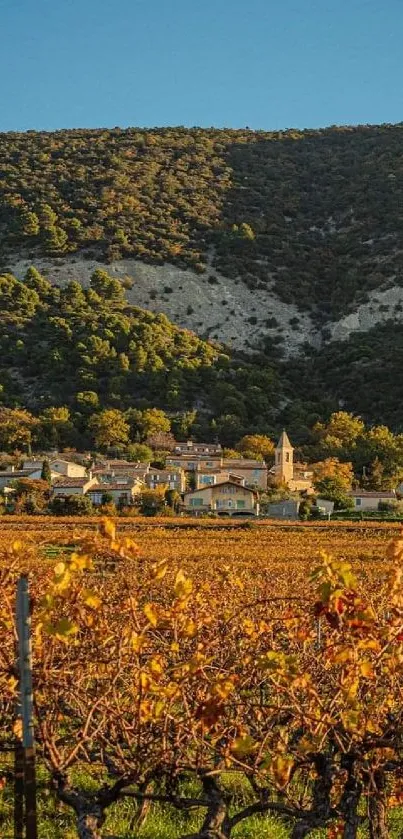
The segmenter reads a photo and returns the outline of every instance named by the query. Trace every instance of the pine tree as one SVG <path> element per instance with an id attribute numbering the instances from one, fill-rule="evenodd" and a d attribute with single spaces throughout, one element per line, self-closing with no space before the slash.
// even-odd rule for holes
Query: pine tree
<path id="1" fill-rule="evenodd" d="M 51 471 L 49 463 L 49 461 L 45 459 L 43 462 L 41 474 L 41 479 L 45 481 L 49 484 L 51 484 Z"/>

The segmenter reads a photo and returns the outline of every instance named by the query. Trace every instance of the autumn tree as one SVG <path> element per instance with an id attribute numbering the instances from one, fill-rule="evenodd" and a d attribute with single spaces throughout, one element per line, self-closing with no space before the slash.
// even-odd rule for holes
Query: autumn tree
<path id="1" fill-rule="evenodd" d="M 0 448 L 6 451 L 10 451 L 20 448 L 25 451 L 30 452 L 35 432 L 38 426 L 39 422 L 30 412 L 22 409 L 13 409 L 4 407 L 0 407 Z"/>
<path id="2" fill-rule="evenodd" d="M 113 446 L 120 446 L 126 444 L 129 438 L 130 426 L 126 421 L 123 413 L 117 409 L 105 409 L 99 413 L 91 416 L 88 426 L 93 436 L 95 446 L 102 449 L 106 449 Z"/>
<path id="3" fill-rule="evenodd" d="M 275 448 L 273 441 L 268 437 L 264 435 L 255 434 L 253 435 L 247 435 L 242 438 L 237 445 L 237 448 L 242 455 L 254 459 L 263 459 L 267 462 L 273 461 Z"/>
<path id="4" fill-rule="evenodd" d="M 137 439 L 142 442 L 146 441 L 146 443 L 152 445 L 148 442 L 160 434 L 164 435 L 169 433 L 170 429 L 170 421 L 163 410 L 155 408 L 148 408 L 144 410 L 132 408 L 126 412 L 125 417 L 130 426 L 132 439 Z"/>
<path id="5" fill-rule="evenodd" d="M 360 436 L 364 433 L 365 427 L 364 422 L 358 417 L 343 411 L 340 411 L 332 414 L 328 422 L 324 423 L 318 422 L 314 427 L 313 432 L 317 441 L 317 451 L 325 455 L 342 459 L 351 459 L 351 450 L 355 447 Z"/>
<path id="6" fill-rule="evenodd" d="M 312 465 L 314 487 L 317 493 L 323 498 L 335 502 L 335 509 L 344 509 L 352 507 L 353 503 L 349 493 L 351 491 L 354 475 L 351 463 L 342 463 L 335 457 L 331 457 Z"/>
<path id="7" fill-rule="evenodd" d="M 49 495 L 49 484 L 46 480 L 40 479 L 21 478 L 14 482 L 16 492 L 15 499 L 16 497 L 15 510 L 18 513 L 26 513 L 30 514 L 43 512 L 47 506 Z"/>

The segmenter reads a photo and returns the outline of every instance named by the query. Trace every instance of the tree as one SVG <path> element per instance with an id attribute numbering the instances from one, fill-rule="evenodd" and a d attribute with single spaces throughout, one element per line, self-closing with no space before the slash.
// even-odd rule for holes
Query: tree
<path id="1" fill-rule="evenodd" d="M 164 506 L 165 498 L 165 491 L 163 487 L 155 489 L 149 489 L 145 490 L 138 496 L 140 511 L 143 515 L 149 516 L 156 515 L 161 512 Z"/>
<path id="2" fill-rule="evenodd" d="M 175 436 L 178 440 L 184 440 L 190 437 L 195 422 L 197 417 L 197 410 L 192 410 L 179 414 L 172 419 L 172 429 Z"/>
<path id="3" fill-rule="evenodd" d="M 35 267 L 31 266 L 26 272 L 24 280 L 25 284 L 28 288 L 32 289 L 38 293 L 40 297 L 42 297 L 50 293 L 52 289 L 52 285 Z"/>
<path id="4" fill-rule="evenodd" d="M 239 417 L 235 413 L 220 415 L 217 419 L 215 425 L 218 438 L 225 447 L 232 447 L 242 434 L 243 428 L 243 423 Z"/>
<path id="5" fill-rule="evenodd" d="M 40 426 L 38 433 L 42 445 L 46 446 L 50 446 L 57 449 L 62 448 L 71 443 L 74 430 L 70 415 L 70 411 L 66 406 L 60 407 L 50 407 L 44 410 L 39 418 Z"/>
<path id="6" fill-rule="evenodd" d="M 168 434 L 170 430 L 170 421 L 163 410 L 155 408 L 148 408 L 143 410 L 131 408 L 126 412 L 125 417 L 130 426 L 131 438 L 144 442 L 145 440 L 149 445 L 149 440 L 153 439 L 162 434 L 164 439 L 164 435 Z"/>
<path id="7" fill-rule="evenodd" d="M 265 435 L 254 434 L 244 436 L 237 445 L 237 449 L 242 453 L 244 457 L 250 457 L 253 459 L 263 459 L 267 462 L 273 461 L 275 448 L 273 441 Z"/>
<path id="8" fill-rule="evenodd" d="M 83 413 L 87 414 L 91 414 L 95 412 L 99 409 L 99 397 L 97 393 L 93 391 L 81 391 L 76 394 L 76 401 L 79 408 Z"/>
<path id="9" fill-rule="evenodd" d="M 315 436 L 318 442 L 318 450 L 331 456 L 351 459 L 351 451 L 356 445 L 358 440 L 365 431 L 365 426 L 361 418 L 346 412 L 341 411 L 332 414 L 327 423 L 316 423 L 313 430 Z"/>
<path id="10" fill-rule="evenodd" d="M 313 473 L 313 481 L 315 486 L 325 480 L 330 479 L 336 479 L 340 487 L 346 492 L 351 491 L 354 475 L 351 463 L 341 463 L 337 457 L 331 457 L 313 464 L 311 468 Z"/>
<path id="11" fill-rule="evenodd" d="M 49 486 L 51 483 L 51 471 L 50 467 L 49 462 L 46 458 L 43 462 L 41 474 L 41 479 L 47 483 Z"/>
<path id="12" fill-rule="evenodd" d="M 94 508 L 89 497 L 85 495 L 72 495 L 65 498 L 56 496 L 50 501 L 49 508 L 53 515 L 70 516 L 91 516 L 94 512 Z"/>
<path id="13" fill-rule="evenodd" d="M 15 481 L 16 499 L 15 512 L 32 514 L 42 512 L 47 505 L 49 494 L 49 484 L 45 481 L 41 479 L 34 479 L 24 478 Z"/>
<path id="14" fill-rule="evenodd" d="M 336 510 L 341 509 L 349 509 L 353 507 L 353 501 L 348 492 L 351 490 L 353 477 L 352 463 L 341 463 L 337 458 L 333 457 L 317 463 L 312 466 L 314 487 L 319 496 L 327 500 L 334 502 Z"/>
<path id="15" fill-rule="evenodd" d="M 145 462 L 143 463 L 151 462 L 153 458 L 153 451 L 148 445 L 139 443 L 134 443 L 129 445 L 126 451 L 126 456 L 129 461 L 136 462 Z"/>
<path id="16" fill-rule="evenodd" d="M 24 409 L 15 409 L 0 407 L 0 448 L 6 451 L 11 451 L 17 448 L 21 448 L 30 453 L 33 438 L 33 434 L 39 423 L 38 419 Z"/>
<path id="17" fill-rule="evenodd" d="M 114 446 L 124 445 L 128 442 L 130 429 L 129 425 L 126 421 L 123 413 L 117 409 L 106 409 L 97 414 L 92 416 L 89 421 L 88 426 L 93 436 L 94 441 L 97 448 L 105 449 Z"/>
<path id="18" fill-rule="evenodd" d="M 385 490 L 395 488 L 403 473 L 403 435 L 395 435 L 385 426 L 374 426 L 366 431 L 359 440 L 356 453 L 356 471 L 366 488 L 370 490 Z"/>
<path id="19" fill-rule="evenodd" d="M 140 432 L 144 438 L 144 439 L 149 440 L 159 434 L 167 434 L 170 430 L 170 421 L 163 410 L 154 408 L 143 410 L 140 426 Z"/>
<path id="20" fill-rule="evenodd" d="M 171 489 L 167 489 L 165 493 L 165 499 L 168 506 L 176 512 L 178 512 L 180 504 L 181 497 L 179 493 L 175 490 Z"/>
<path id="21" fill-rule="evenodd" d="M 90 283 L 90 288 L 93 290 L 103 299 L 119 303 L 123 302 L 125 298 L 125 291 L 120 281 L 109 276 L 107 272 L 101 269 L 96 269 L 91 276 Z"/>

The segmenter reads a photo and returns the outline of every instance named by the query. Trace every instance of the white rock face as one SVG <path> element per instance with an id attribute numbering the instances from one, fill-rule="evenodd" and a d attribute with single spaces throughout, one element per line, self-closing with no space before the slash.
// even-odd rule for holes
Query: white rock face
<path id="1" fill-rule="evenodd" d="M 298 355 L 304 343 L 319 348 L 322 342 L 321 333 L 313 323 L 309 314 L 300 311 L 296 305 L 283 303 L 273 290 L 251 290 L 240 279 L 224 277 L 210 267 L 203 275 L 190 270 L 183 270 L 172 265 L 152 266 L 133 259 L 122 260 L 106 265 L 74 254 L 61 259 L 36 259 L 34 263 L 38 270 L 60 285 L 76 279 L 86 288 L 94 270 L 100 268 L 120 279 L 131 277 L 134 286 L 127 294 L 129 302 L 139 307 L 166 314 L 177 325 L 191 330 L 202 337 L 219 341 L 236 350 L 251 350 L 258 348 L 265 336 L 278 340 L 286 356 Z M 359 305 L 356 310 L 337 321 L 325 324 L 332 340 L 345 341 L 355 332 L 368 330 L 391 319 L 403 323 L 403 287 L 393 286 L 383 291 L 376 291 L 371 294 L 367 303 Z M 33 260 L 19 259 L 9 264 L 6 269 L 22 279 Z"/>
<path id="2" fill-rule="evenodd" d="M 273 292 L 264 290 L 251 290 L 242 282 L 224 277 L 212 269 L 208 269 L 204 274 L 198 274 L 191 270 L 182 270 L 172 265 L 154 266 L 145 264 L 136 260 L 122 260 L 106 265 L 99 262 L 83 259 L 73 255 L 62 259 L 35 259 L 35 267 L 55 282 L 62 285 L 71 280 L 78 280 L 84 287 L 88 286 L 91 274 L 97 267 L 120 279 L 130 277 L 134 282 L 132 290 L 126 292 L 129 303 L 156 312 L 164 312 L 174 323 L 191 330 L 203 337 L 217 340 L 235 349 L 256 348 L 266 334 L 275 339 L 282 337 L 284 350 L 287 355 L 296 354 L 304 342 L 315 343 L 315 332 L 309 314 L 301 313 L 295 305 L 284 303 Z M 32 262 L 24 258 L 9 265 L 7 269 L 21 280 Z M 268 326 L 266 321 L 275 318 L 277 326 Z M 290 325 L 292 318 L 298 318 L 298 324 Z M 215 283 L 208 282 L 213 275 Z"/>
<path id="3" fill-rule="evenodd" d="M 379 324 L 385 323 L 389 320 L 393 320 L 397 322 L 403 322 L 403 287 L 397 286 L 393 286 L 383 291 L 376 291 L 371 294 L 368 302 L 360 305 L 354 313 L 342 318 L 336 322 L 328 324 L 332 339 L 342 341 L 346 340 L 352 333 L 360 331 L 367 331 Z"/>

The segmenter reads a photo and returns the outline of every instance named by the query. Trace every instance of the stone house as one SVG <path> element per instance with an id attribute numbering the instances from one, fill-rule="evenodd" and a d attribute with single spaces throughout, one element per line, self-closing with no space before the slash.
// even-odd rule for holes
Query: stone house
<path id="1" fill-rule="evenodd" d="M 0 470 L 0 491 L 5 487 L 10 487 L 11 483 L 18 480 L 27 478 L 34 480 L 39 479 L 41 474 L 42 466 L 39 471 L 34 469 L 27 469 L 17 470 L 13 467 L 7 470 Z"/>
<path id="2" fill-rule="evenodd" d="M 371 510 L 377 510 L 380 503 L 392 503 L 396 501 L 396 493 L 393 491 L 366 491 L 359 488 L 348 493 L 354 502 L 354 509 L 358 511 Z"/>
<path id="3" fill-rule="evenodd" d="M 174 468 L 162 470 L 151 467 L 144 478 L 144 482 L 149 489 L 156 489 L 160 487 L 176 491 L 180 494 L 184 492 L 186 487 L 185 473 L 183 469 L 176 469 Z"/>
<path id="4" fill-rule="evenodd" d="M 244 515 L 255 516 L 259 514 L 259 506 L 257 492 L 245 486 L 242 486 L 232 481 L 227 481 L 184 493 L 184 499 L 183 510 L 197 514 L 211 512 L 215 512 L 219 515 Z"/>
<path id="5" fill-rule="evenodd" d="M 61 478 L 52 485 L 52 498 L 57 497 L 65 497 L 75 495 L 85 495 L 97 482 L 96 478 L 86 476 L 88 477 L 67 478 Z"/>
<path id="6" fill-rule="evenodd" d="M 255 487 L 264 492 L 267 488 L 267 466 L 265 462 L 261 461 L 241 458 L 239 459 L 224 458 L 222 463 L 224 471 L 230 471 L 240 477 L 245 479 L 245 485 Z"/>
<path id="7" fill-rule="evenodd" d="M 51 471 L 67 478 L 84 478 L 87 474 L 86 468 L 80 464 L 62 459 L 54 459 L 56 460 L 51 460 L 49 464 Z"/>
<path id="8" fill-rule="evenodd" d="M 198 469 L 195 473 L 196 484 L 195 489 L 203 488 L 205 486 L 213 485 L 229 481 L 231 481 L 245 486 L 245 478 L 234 473 L 234 472 L 217 469 L 211 469 L 206 468 L 202 469 Z"/>
<path id="9" fill-rule="evenodd" d="M 115 505 L 131 506 L 134 502 L 135 498 L 143 489 L 143 484 L 138 480 L 124 482 L 122 479 L 114 483 L 96 483 L 85 493 L 91 500 L 94 506 L 98 506 L 102 505 L 105 495 L 110 497 Z"/>
<path id="10" fill-rule="evenodd" d="M 220 454 L 222 451 L 222 446 L 218 443 L 197 443 L 190 440 L 185 441 L 187 442 L 176 442 L 174 449 L 174 453 L 181 454 Z"/>
<path id="11" fill-rule="evenodd" d="M 191 472 L 196 471 L 197 468 L 221 468 L 223 465 L 223 457 L 219 454 L 199 454 L 172 454 L 166 457 L 166 468 L 174 467 L 183 469 L 186 472 Z"/>
<path id="12" fill-rule="evenodd" d="M 105 465 L 99 466 L 95 466 L 92 470 L 92 475 L 97 477 L 102 482 L 109 481 L 113 482 L 125 478 L 138 479 L 144 481 L 150 470 L 150 465 L 146 463 L 139 464 L 135 463 L 130 463 L 126 465 L 118 465 L 109 466 Z"/>

